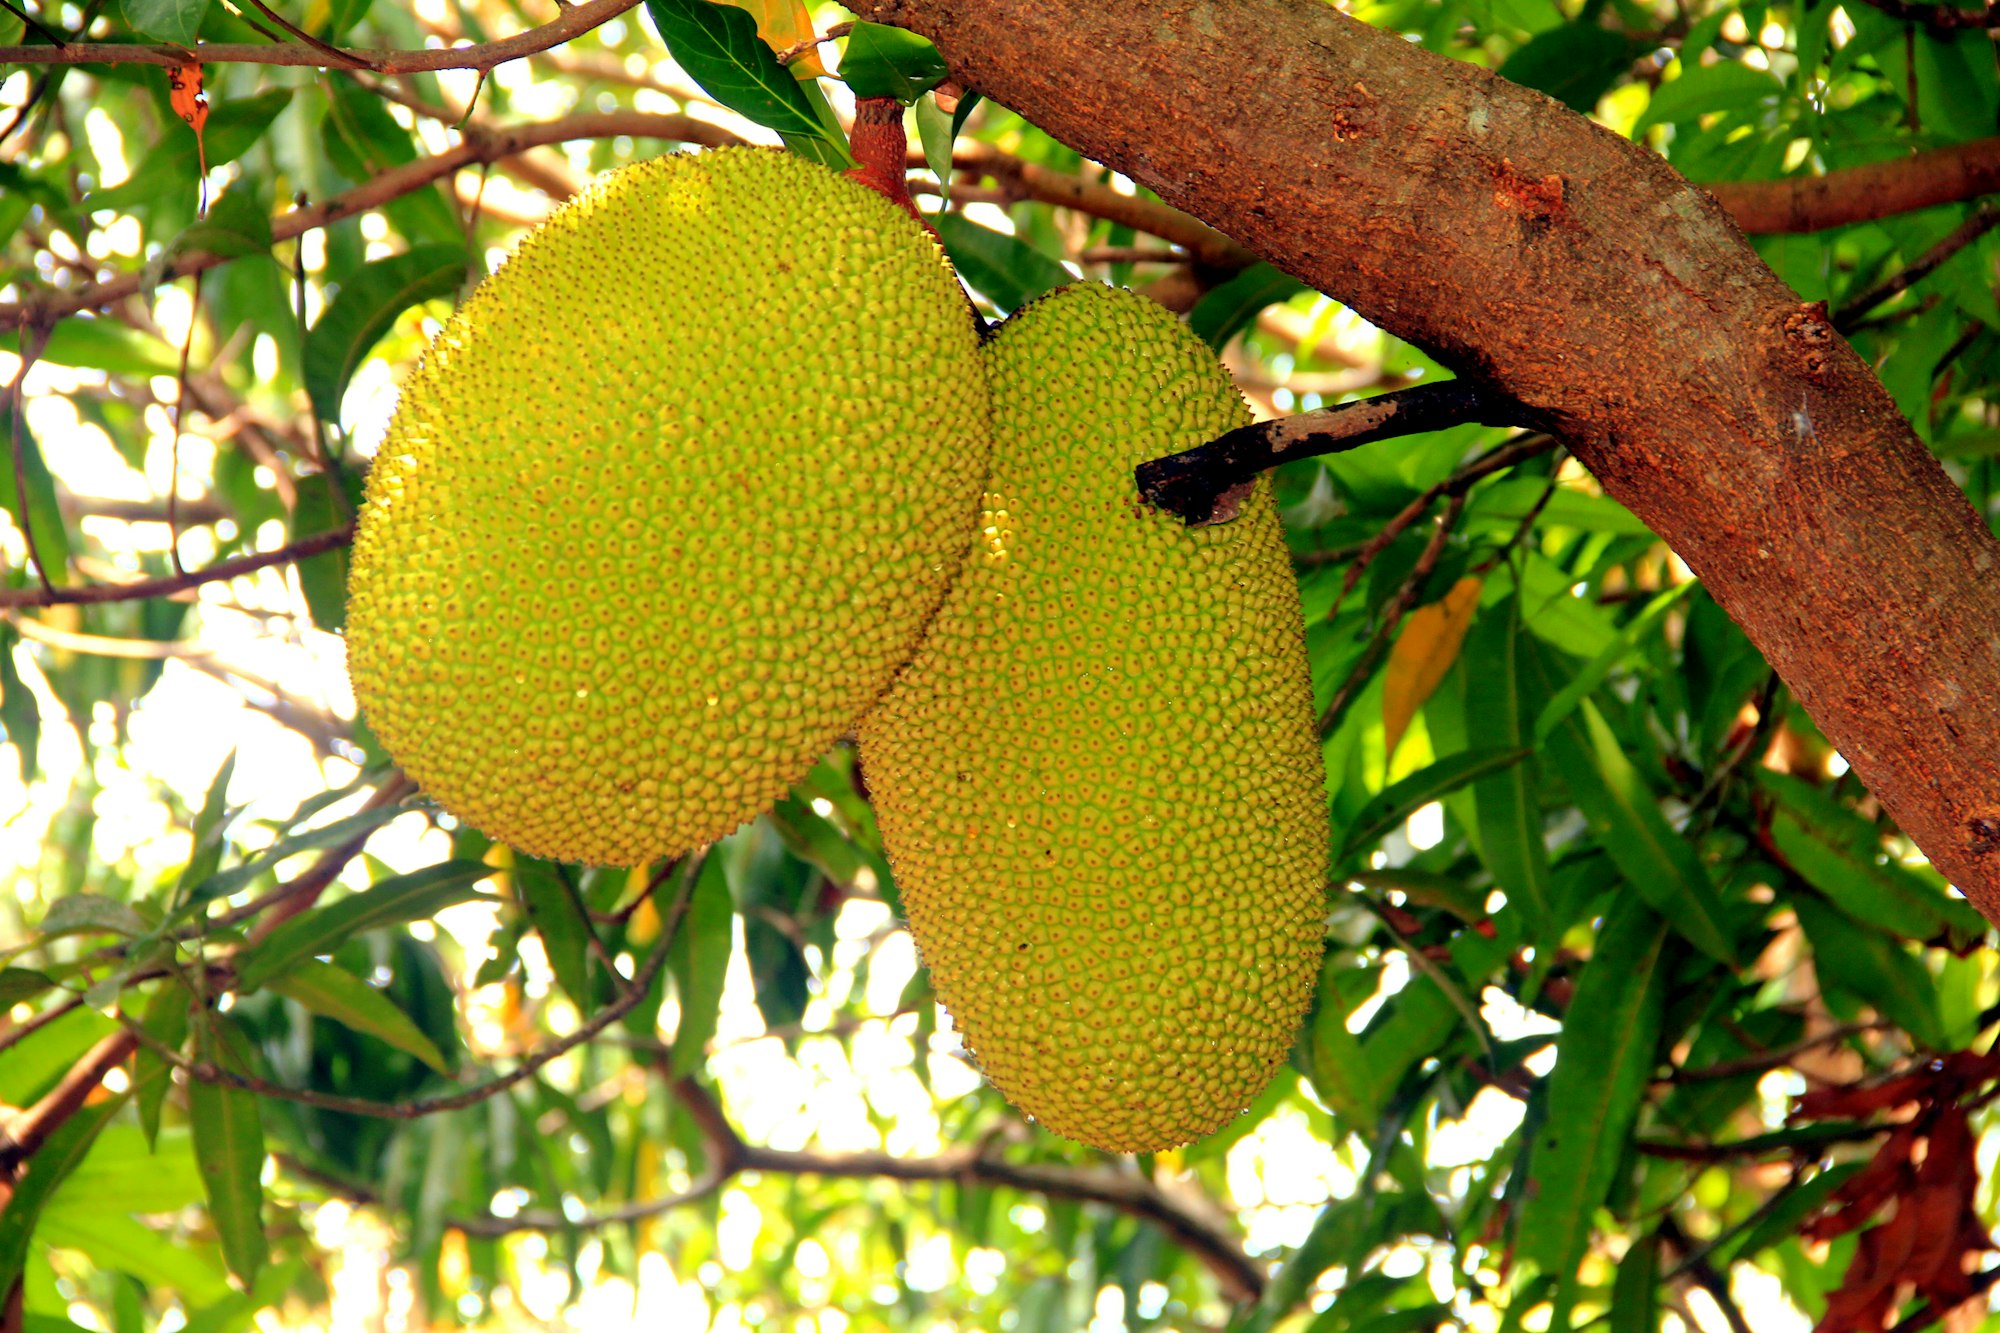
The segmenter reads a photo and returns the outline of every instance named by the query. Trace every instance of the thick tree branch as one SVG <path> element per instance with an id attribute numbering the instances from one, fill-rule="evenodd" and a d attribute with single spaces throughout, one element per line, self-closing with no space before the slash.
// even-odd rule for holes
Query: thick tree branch
<path id="1" fill-rule="evenodd" d="M 1121 6 L 1066 0 L 858 0 L 857 13 L 930 37 L 959 79 L 1453 367 L 1513 398 L 1549 425 L 1612 494 L 1664 537 L 1741 625 L 1905 831 L 1989 916 L 2000 920 L 2000 548 L 1860 358 L 1749 249 L 1723 209 L 1648 150 L 1488 71 L 1437 56 L 1315 0 L 1158 0 Z"/>
<path id="2" fill-rule="evenodd" d="M 33 46 L 0 47 L 0 64 L 117 64 L 140 63 L 177 67 L 193 60 L 207 64 L 235 63 L 368 69 L 380 73 L 405 73 L 457 69 L 490 70 L 497 65 L 560 45 L 635 7 L 639 0 L 588 0 L 581 4 L 561 7 L 558 19 L 517 36 L 480 45 L 416 50 L 346 50 L 318 44 L 199 44 L 187 48 L 163 44 L 71 43 L 57 47 Z"/>
<path id="3" fill-rule="evenodd" d="M 320 203 L 298 207 L 272 220 L 273 241 L 285 241 L 402 197 L 469 166 L 489 164 L 539 146 L 579 139 L 631 136 L 719 146 L 741 142 L 729 131 L 684 115 L 620 110 L 606 113 L 587 113 L 541 124 L 515 126 L 488 134 L 469 134 L 462 143 L 445 152 L 386 170 L 362 185 Z M 0 327 L 45 326 L 66 315 L 110 305 L 139 293 L 148 283 L 159 284 L 224 263 L 226 258 L 203 252 L 181 254 L 156 274 L 133 272 L 78 290 L 45 289 L 18 303 L 0 304 Z"/>
<path id="4" fill-rule="evenodd" d="M 1960 202 L 2000 190 L 2000 138 L 1987 138 L 1810 177 L 1792 177 L 1778 180 L 1716 183 L 1701 186 L 1730 213 L 1738 226 L 1749 234 L 1803 233 L 1887 217 L 1945 203 Z"/>

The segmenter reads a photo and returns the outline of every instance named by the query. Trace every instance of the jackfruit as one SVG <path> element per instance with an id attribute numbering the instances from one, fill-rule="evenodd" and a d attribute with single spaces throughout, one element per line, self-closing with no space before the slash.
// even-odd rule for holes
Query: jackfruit
<path id="1" fill-rule="evenodd" d="M 549 218 L 448 320 L 408 382 L 368 480 L 352 558 L 346 643 L 355 696 L 385 748 L 443 808 L 491 836 L 540 857 L 618 866 L 684 853 L 764 811 L 872 704 L 913 651 L 972 537 L 990 435 L 983 372 L 962 292 L 928 232 L 878 194 L 797 157 L 755 148 L 648 161 L 610 174 Z"/>
<path id="2" fill-rule="evenodd" d="M 970 1056 L 1005 1097 L 1053 1131 L 1114 1152 L 1158 1151 L 1192 1141 L 1228 1123 L 1266 1086 L 1286 1054 L 1315 982 L 1323 938 L 1327 835 L 1300 604 L 1267 479 L 1230 524 L 1194 530 L 1140 502 L 1132 475 L 1137 463 L 1202 443 L 1249 421 L 1242 400 L 1211 353 L 1166 310 L 1126 291 L 1088 284 L 1063 289 L 1013 316 L 986 347 L 997 434 L 979 538 L 915 660 L 859 729 L 862 762 L 914 940 Z"/>

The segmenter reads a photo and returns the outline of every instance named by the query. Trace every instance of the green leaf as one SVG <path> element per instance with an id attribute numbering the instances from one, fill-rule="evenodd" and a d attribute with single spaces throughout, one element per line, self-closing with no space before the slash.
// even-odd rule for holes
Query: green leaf
<path id="1" fill-rule="evenodd" d="M 360 477 L 344 471 L 300 478 L 297 490 L 297 501 L 288 522 L 292 541 L 345 526 L 359 510 Z M 298 575 L 314 624 L 324 631 L 339 632 L 345 624 L 346 590 L 351 562 L 351 549 L 343 545 L 297 562 Z M 337 488 L 345 486 L 345 505 Z"/>
<path id="2" fill-rule="evenodd" d="M 303 376 L 315 413 L 324 421 L 338 423 L 342 396 L 366 355 L 409 307 L 456 293 L 466 278 L 466 254 L 461 247 L 431 243 L 369 263 L 347 277 L 304 339 Z"/>
<path id="3" fill-rule="evenodd" d="M 170 977 L 159 984 L 148 1001 L 141 1025 L 147 1033 L 166 1048 L 177 1051 L 183 1047 L 189 1030 L 191 995 L 178 981 Z M 141 1127 L 149 1142 L 157 1141 L 164 1098 L 172 1085 L 170 1063 L 161 1056 L 142 1046 L 135 1053 L 134 1081 Z"/>
<path id="4" fill-rule="evenodd" d="M 1592 1232 L 1595 1211 L 1611 1190 L 1614 1173 L 1655 1066 L 1668 979 L 1666 922 L 1638 900 L 1626 897 L 1605 921 L 1588 964 L 1583 970 L 1567 1008 L 1550 1085 L 1546 1123 L 1535 1139 L 1530 1166 L 1532 1184 L 1516 1230 L 1517 1252 L 1568 1284 Z"/>
<path id="5" fill-rule="evenodd" d="M 49 907 L 38 928 L 42 937 L 47 938 L 80 933 L 109 933 L 133 937 L 145 934 L 150 928 L 149 922 L 128 904 L 102 895 L 75 894 L 57 900 Z"/>
<path id="6" fill-rule="evenodd" d="M 54 479 L 24 414 L 18 413 L 10 397 L 0 409 L 0 442 L 5 448 L 6 468 L 0 471 L 0 506 L 12 519 L 16 527 L 29 533 L 42 570 L 49 582 L 59 587 L 70 584 L 70 542 L 57 499 Z"/>
<path id="7" fill-rule="evenodd" d="M 1735 967 L 1735 949 L 1714 884 L 1692 846 L 1665 819 L 1639 773 L 1632 766 L 1596 707 L 1587 698 L 1579 705 L 1581 716 L 1566 720 L 1552 731 L 1544 747 L 1604 850 L 1635 889 L 1697 947 L 1728 966 Z"/>
<path id="8" fill-rule="evenodd" d="M 172 254 L 203 252 L 227 258 L 239 258 L 269 253 L 274 242 L 270 217 L 263 200 L 246 184 L 240 183 L 227 190 L 211 204 L 206 214 L 181 232 L 167 247 Z"/>
<path id="9" fill-rule="evenodd" d="M 593 932 L 583 902 L 557 866 L 550 862 L 519 856 L 511 872 L 524 909 L 542 939 L 545 954 L 559 985 L 586 1016 L 594 1008 L 589 971 L 589 941 Z"/>
<path id="10" fill-rule="evenodd" d="M 210 8 L 211 0 L 122 0 L 122 8 L 127 22 L 132 29 L 157 41 L 189 47 L 198 41 L 201 25 Z"/>
<path id="11" fill-rule="evenodd" d="M 74 1008 L 0 1050 L 0 1103 L 17 1107 L 31 1106 L 98 1041 L 117 1030 L 116 1022 L 89 1007 Z"/>
<path id="12" fill-rule="evenodd" d="M 145 1283 L 170 1290 L 183 1300 L 199 1305 L 225 1298 L 231 1291 L 227 1278 L 208 1247 L 196 1249 L 170 1235 L 155 1231 L 127 1214 L 139 1210 L 122 1205 L 116 1191 L 98 1197 L 89 1211 L 77 1206 L 74 1191 L 66 1188 L 45 1213 L 40 1235 L 47 1243 L 81 1251 L 103 1272 L 125 1273 Z"/>
<path id="13" fill-rule="evenodd" d="M 671 56 L 706 93 L 728 108 L 783 135 L 789 147 L 838 170 L 854 166 L 845 145 L 831 140 L 798 81 L 778 60 L 775 52 L 757 34 L 755 19 L 741 7 L 718 0 L 647 0 L 647 10 Z"/>
<path id="14" fill-rule="evenodd" d="M 308 830 L 288 834 L 229 869 L 216 872 L 195 885 L 190 891 L 190 901 L 200 902 L 226 897 L 242 889 L 283 861 L 302 852 L 334 846 L 389 822 L 403 813 L 394 803 L 374 809 L 363 811 Z"/>
<path id="15" fill-rule="evenodd" d="M 15 1005 L 34 998 L 56 985 L 54 980 L 43 973 L 32 969 L 9 966 L 0 969 L 0 1009 L 8 1009 Z"/>
<path id="16" fill-rule="evenodd" d="M 369 931 L 432 917 L 443 908 L 471 900 L 495 901 L 470 886 L 494 873 L 494 868 L 481 862 L 453 860 L 415 872 L 386 879 L 366 890 L 297 916 L 277 927 L 262 941 L 237 956 L 238 987 L 249 992 L 307 958 L 329 953 L 350 937 Z"/>
<path id="17" fill-rule="evenodd" d="M 1638 45 L 1629 37 L 1607 30 L 1593 16 L 1541 33 L 1510 55 L 1497 72 L 1504 78 L 1548 94 L 1577 112 L 1588 114 L 1630 65 Z"/>
<path id="18" fill-rule="evenodd" d="M 64 319 L 54 327 L 37 356 L 39 361 L 137 378 L 177 374 L 179 359 L 175 349 L 159 338 L 151 336 L 107 318 L 81 315 Z M 19 354 L 19 331 L 10 331 L 0 338 L 0 346 Z M 11 473 L 5 480 L 11 485 Z"/>
<path id="19" fill-rule="evenodd" d="M 955 135 L 952 118 L 945 114 L 933 94 L 917 101 L 914 115 L 926 166 L 937 177 L 941 199 L 949 202 L 952 177 L 952 157 L 955 141 Z"/>
<path id="20" fill-rule="evenodd" d="M 718 1017 L 724 980 L 731 953 L 735 908 L 721 856 L 711 855 L 704 861 L 669 953 L 669 965 L 675 980 L 680 1016 L 674 1039 L 671 1066 L 673 1077 L 680 1078 L 702 1067 L 707 1042 L 713 1037 Z"/>
<path id="21" fill-rule="evenodd" d="M 1635 136 L 1654 125 L 1684 123 L 1704 115 L 1721 112 L 1735 112 L 1739 118 L 1749 118 L 1782 96 L 1784 84 L 1774 74 L 1726 59 L 1710 65 L 1687 68 L 1683 63 L 1681 76 L 1658 87 L 1633 129 Z"/>
<path id="22" fill-rule="evenodd" d="M 333 964 L 305 959 L 265 983 L 268 990 L 296 1002 L 315 1013 L 372 1036 L 416 1058 L 439 1073 L 449 1073 L 449 1067 L 439 1049 L 394 1002 L 363 979 Z"/>
<path id="23" fill-rule="evenodd" d="M 14 649 L 20 638 L 11 625 L 0 624 L 0 737 L 15 747 L 19 759 L 21 782 L 33 782 L 39 771 L 39 747 L 41 724 L 39 703 L 18 671 Z"/>
<path id="24" fill-rule="evenodd" d="M 1659 1322 L 1659 1302 L 1657 1293 L 1661 1238 L 1656 1230 L 1634 1241 L 1619 1262 L 1613 1285 L 1607 1333 L 1656 1333 Z"/>
<path id="25" fill-rule="evenodd" d="M 1239 332 L 1250 324 L 1262 310 L 1307 289 L 1305 284 L 1267 263 L 1260 262 L 1251 266 L 1205 294 L 1189 314 L 1189 326 L 1205 343 L 1218 352 Z"/>
<path id="26" fill-rule="evenodd" d="M 1554 898 L 1540 811 L 1529 767 L 1515 763 L 1483 776 L 1473 785 L 1480 854 L 1498 887 L 1522 909 L 1529 924 L 1537 930 L 1549 920 Z M 1524 744 L 1522 716 L 1525 707 L 1520 658 L 1524 649 L 1518 616 L 1518 596 L 1477 620 L 1465 646 L 1465 723 L 1468 743 L 1485 748 L 1515 747 Z"/>
<path id="27" fill-rule="evenodd" d="M 72 1172 L 50 1206 L 51 1211 L 66 1211 L 79 1218 L 97 1214 L 168 1214 L 200 1202 L 204 1194 L 202 1179 L 193 1155 L 190 1133 L 186 1128 L 169 1129 L 151 1144 L 139 1127 L 122 1122 L 108 1127 L 97 1139 L 87 1157 Z"/>
<path id="28" fill-rule="evenodd" d="M 1378 793 L 1359 812 L 1344 841 L 1340 860 L 1368 847 L 1409 818 L 1417 810 L 1481 778 L 1515 767 L 1531 752 L 1523 748 L 1479 748 L 1448 755 Z"/>
<path id="29" fill-rule="evenodd" d="M 189 860 L 178 880 L 173 900 L 179 902 L 187 900 L 195 887 L 209 880 L 219 869 L 225 845 L 223 836 L 225 821 L 227 792 L 236 764 L 236 751 L 232 750 L 219 768 L 206 793 L 204 803 L 191 828 L 193 845 Z"/>
<path id="30" fill-rule="evenodd" d="M 202 1175 L 212 1222 L 216 1229 L 228 1267 L 244 1284 L 252 1283 L 269 1256 L 263 1224 L 261 1174 L 266 1156 L 257 1095 L 241 1089 L 196 1079 L 188 1083 L 189 1116 L 196 1160 Z"/>
<path id="31" fill-rule="evenodd" d="M 1854 919 L 1899 936 L 1920 941 L 1948 935 L 1955 946 L 1966 946 L 1986 935 L 1987 923 L 1967 902 L 1949 896 L 1949 891 L 1882 857 L 1874 826 L 1815 787 L 1788 775 L 1760 768 L 1755 773 L 1757 784 L 1780 802 L 1769 824 L 1774 842 L 1791 866 Z"/>
<path id="32" fill-rule="evenodd" d="M 1048 291 L 1076 281 L 1066 268 L 1015 236 L 1006 235 L 973 222 L 957 213 L 945 213 L 932 220 L 959 275 L 1003 311 L 1014 311 Z"/>
<path id="33" fill-rule="evenodd" d="M 84 1160 L 98 1134 L 124 1106 L 125 1096 L 117 1095 L 83 1109 L 51 1133 L 16 1180 L 7 1206 L 0 1214 L 0 1292 L 12 1292 L 23 1277 L 29 1249 L 43 1211 L 67 1176 Z"/>
<path id="34" fill-rule="evenodd" d="M 92 192 L 83 202 L 90 211 L 119 210 L 148 205 L 172 190 L 191 189 L 198 181 L 202 161 L 193 131 L 175 117 L 165 126 L 163 139 L 152 147 L 136 165 L 129 179 L 116 186 Z M 202 138 L 207 167 L 212 170 L 236 160 L 260 139 L 292 99 L 293 88 L 271 88 L 254 96 L 213 103 Z"/>
<path id="35" fill-rule="evenodd" d="M 1680 599 L 1700 584 L 1691 581 L 1659 593 L 1649 601 L 1645 608 L 1619 631 L 1614 641 L 1607 645 L 1557 692 L 1539 712 L 1533 728 L 1534 743 L 1539 747 L 1554 728 L 1569 716 L 1580 702 L 1600 685 L 1618 663 L 1622 661 Z"/>
<path id="36" fill-rule="evenodd" d="M 1797 893 L 1789 899 L 1814 953 L 1815 970 L 1824 988 L 1841 990 L 1875 1007 L 1883 1017 L 1906 1030 L 1920 1045 L 1932 1050 L 1945 1050 L 1945 1034 L 1935 984 L 1920 960 L 1900 942 L 1861 925 L 1838 908 L 1811 893 Z"/>
<path id="37" fill-rule="evenodd" d="M 928 40 L 903 29 L 860 20 L 853 25 L 839 67 L 839 75 L 857 98 L 893 98 L 907 107 L 947 78 L 950 73 L 942 57 Z"/>

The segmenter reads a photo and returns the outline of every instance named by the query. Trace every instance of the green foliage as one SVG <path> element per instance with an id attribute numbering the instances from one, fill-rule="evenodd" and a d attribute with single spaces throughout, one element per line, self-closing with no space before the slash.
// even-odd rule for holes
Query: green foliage
<path id="1" fill-rule="evenodd" d="M 1894 1124 L 1989 1047 L 2000 1007 L 1987 923 L 1919 857 L 1712 598 L 1634 517 L 1552 447 L 1484 469 L 1507 433 L 1467 426 L 1285 466 L 1274 475 L 1298 569 L 1318 707 L 1346 699 L 1327 733 L 1328 948 L 1313 1009 L 1277 1082 L 1224 1132 L 1179 1152 L 1114 1164 L 1026 1124 L 966 1068 L 899 925 L 897 890 L 851 748 L 840 747 L 772 811 L 698 860 L 613 873 L 515 859 L 398 787 L 338 671 L 346 552 L 268 567 L 172 598 L 7 610 L 0 631 L 0 837 L 13 891 L 0 897 L 0 1097 L 12 1126 L 120 1032 L 137 1044 L 115 1081 L 51 1127 L 0 1207 L 0 1291 L 20 1284 L 25 1329 L 226 1330 L 328 1323 L 330 1251 L 397 1269 L 416 1325 L 617 1322 L 634 1291 L 648 1327 L 1202 1329 L 1377 1333 L 1436 1328 L 1665 1330 L 1730 1291 L 1751 1328 L 1788 1327 L 1832 1309 L 1876 1230 L 1943 1176 L 1993 1222 L 1990 1144 L 1898 1173 Z M 13 301 L 122 279 L 134 295 L 5 337 L 34 355 L 0 475 L 7 594 L 168 576 L 345 526 L 393 384 L 467 274 L 500 258 L 541 190 L 674 146 L 638 116 L 675 108 L 847 167 L 831 80 L 801 80 L 755 32 L 786 6 L 656 0 L 549 53 L 473 78 L 211 63 L 201 152 L 154 66 L 20 67 L 39 96 L 8 134 L 0 170 L 0 253 Z M 1863 6 L 1598 0 L 1370 0 L 1356 16 L 1547 94 L 1650 146 L 1697 184 L 1815 175 L 1991 136 L 2000 98 L 1988 33 L 1934 30 Z M 1064 179 L 1070 201 L 1131 190 L 1001 106 L 953 93 L 935 49 L 894 29 L 857 24 L 839 62 L 847 92 L 910 104 L 928 173 L 918 194 L 983 313 L 1001 316 L 1081 274 L 1173 298 L 1263 411 L 1286 413 L 1442 377 L 1439 365 L 1266 264 L 1220 273 L 1162 256 L 1187 239 L 1044 201 L 1011 163 Z M 2000 230 L 1972 200 L 1751 243 L 1803 301 L 1822 301 L 1989 525 L 2000 529 Z M 1427 606 L 1469 574 L 1483 581 L 1471 629 L 1390 756 L 1382 707 L 1397 605 Z M 287 217 L 494 132 L 574 113 L 587 136 L 418 184 L 299 236 Z M 57 13 L 97 42 L 265 40 L 226 5 L 133 0 Z M 406 7 L 345 0 L 290 14 L 324 41 L 412 50 L 436 37 Z M 491 40 L 518 21 L 447 5 L 447 42 Z M 1431 567 L 1420 565 L 1442 502 L 1404 511 L 1440 485 L 1463 499 Z M 189 386 L 177 449 L 170 425 L 188 327 Z M 1808 1086 L 1841 1099 L 1836 1114 L 1796 1114 Z"/>

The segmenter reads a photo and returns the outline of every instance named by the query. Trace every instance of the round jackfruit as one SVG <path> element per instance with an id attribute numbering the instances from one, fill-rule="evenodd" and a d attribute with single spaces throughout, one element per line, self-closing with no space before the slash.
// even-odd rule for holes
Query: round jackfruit
<path id="1" fill-rule="evenodd" d="M 990 434 L 983 371 L 962 294 L 930 235 L 881 196 L 797 157 L 756 148 L 657 159 L 610 174 L 538 227 L 448 322 L 409 381 L 370 475 L 353 553 L 346 640 L 355 694 L 384 746 L 443 808 L 496 839 L 542 857 L 620 866 L 678 854 L 731 831 L 782 795 L 885 689 L 942 597 L 973 533 Z"/>
<path id="2" fill-rule="evenodd" d="M 1111 1151 L 1155 1151 L 1190 1142 L 1227 1124 L 1266 1086 L 1286 1054 L 1313 987 L 1323 943 L 1327 834 L 1299 597 L 1266 480 L 1232 523 L 1193 531 L 1140 502 L 1132 475 L 1137 463 L 1199 444 L 1249 420 L 1241 399 L 1209 351 L 1161 306 L 1116 288 L 1070 286 L 1015 315 L 986 347 L 997 434 L 981 532 L 921 651 L 859 731 L 864 768 L 916 944 L 969 1052 L 1002 1094 L 1053 1131 Z"/>

